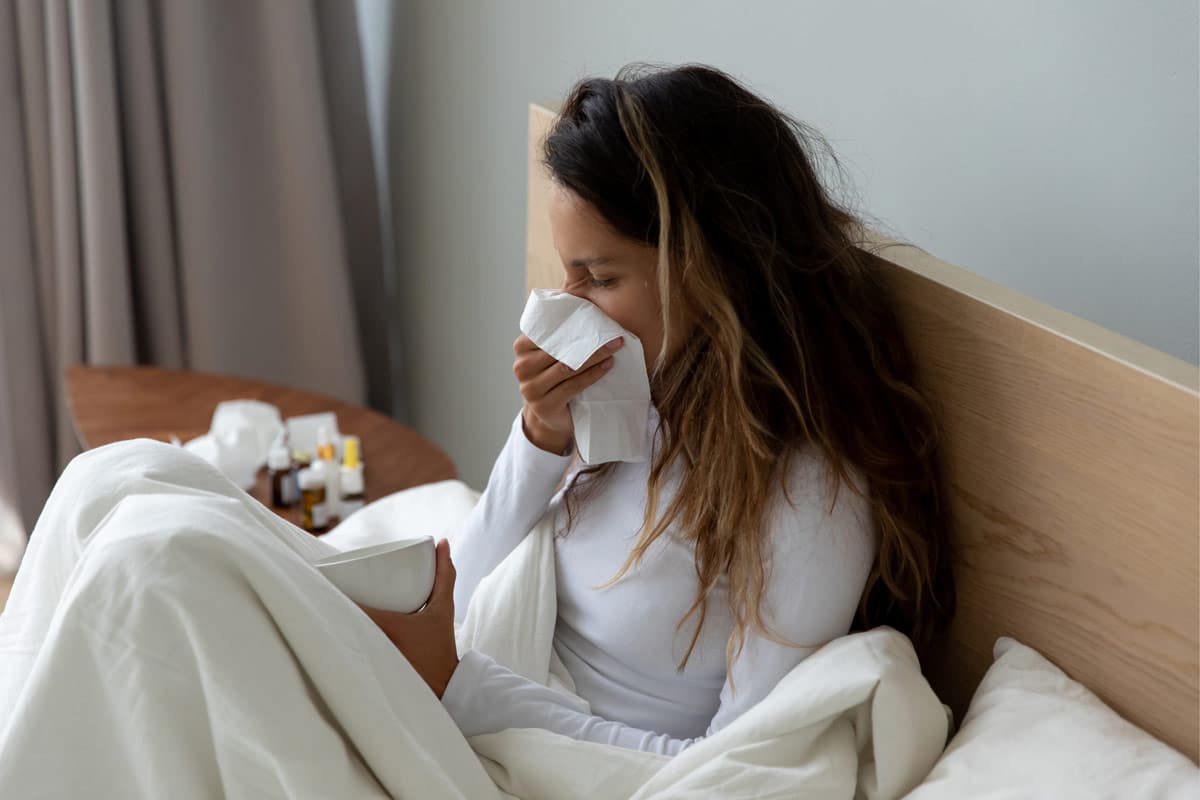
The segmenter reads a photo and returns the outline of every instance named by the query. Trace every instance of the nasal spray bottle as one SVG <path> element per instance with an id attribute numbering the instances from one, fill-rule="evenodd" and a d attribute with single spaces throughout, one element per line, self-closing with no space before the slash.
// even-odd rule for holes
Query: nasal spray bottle
<path id="1" fill-rule="evenodd" d="M 296 472 L 294 471 L 291 457 L 282 434 L 272 445 L 269 452 L 267 465 L 270 483 L 270 497 L 272 505 L 276 507 L 290 507 L 296 504 L 300 499 Z"/>
<path id="2" fill-rule="evenodd" d="M 318 461 L 313 466 L 300 470 L 298 477 L 302 511 L 301 526 L 310 533 L 317 534 L 323 533 L 328 529 L 329 521 L 327 512 L 325 475 L 323 462 Z"/>
<path id="3" fill-rule="evenodd" d="M 337 520 L 341 518 L 340 500 L 341 496 L 340 481 L 340 472 L 334 445 L 328 428 L 323 426 L 318 429 L 317 438 L 317 460 L 323 464 L 323 469 L 326 485 L 326 499 L 330 525 L 336 524 Z"/>
<path id="4" fill-rule="evenodd" d="M 343 442 L 343 461 L 340 471 L 340 515 L 343 520 L 365 505 L 364 483 L 364 465 L 361 460 L 360 449 L 360 439 L 356 436 L 347 436 Z"/>

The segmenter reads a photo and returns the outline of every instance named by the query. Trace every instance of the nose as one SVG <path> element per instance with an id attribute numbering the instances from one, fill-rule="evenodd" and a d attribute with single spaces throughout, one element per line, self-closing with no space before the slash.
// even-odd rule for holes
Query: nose
<path id="1" fill-rule="evenodd" d="M 579 298 L 587 300 L 588 299 L 586 282 L 577 280 L 572 282 L 570 279 L 564 279 L 563 283 L 560 288 L 560 291 L 567 293 Z"/>

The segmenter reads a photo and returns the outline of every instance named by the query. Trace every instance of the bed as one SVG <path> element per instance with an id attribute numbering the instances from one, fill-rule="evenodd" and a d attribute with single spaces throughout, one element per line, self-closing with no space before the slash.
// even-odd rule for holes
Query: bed
<path id="1" fill-rule="evenodd" d="M 11 796 L 284 796 L 355 797 L 647 800 L 687 797 L 860 797 L 878 800 L 960 800 L 965 797 L 1191 800 L 1200 795 L 1197 743 L 1199 370 L 997 286 L 918 250 L 875 239 L 869 246 L 892 287 L 929 391 L 941 407 L 956 540 L 960 612 L 940 646 L 919 661 L 908 639 L 885 627 L 841 637 L 801 661 L 739 719 L 670 757 L 514 724 L 465 736 L 422 678 L 369 618 L 311 565 L 339 551 L 438 530 L 451 538 L 480 495 L 457 480 L 433 483 L 380 498 L 318 540 L 297 530 L 188 451 L 141 439 L 96 448 L 71 462 L 48 500 L 0 626 L 0 782 Z M 476 649 L 578 713 L 590 709 L 552 646 L 557 617 L 552 513 L 547 514 L 477 587 L 454 634 L 459 654 Z M 536 154 L 553 113 L 530 108 L 527 288 L 556 286 L 560 272 L 545 213 L 547 181 Z M 944 701 L 962 725 L 951 733 Z"/>
<path id="2" fill-rule="evenodd" d="M 926 386 L 941 408 L 957 550 L 958 614 L 944 642 L 923 660 L 930 684 L 960 718 L 990 663 L 996 638 L 1008 635 L 1038 650 L 1126 718 L 1196 761 L 1200 753 L 1200 636 L 1200 525 L 1200 369 L 990 282 L 916 248 L 873 237 L 871 250 L 895 295 Z M 549 179 L 538 161 L 539 146 L 555 114 L 544 106 L 529 106 L 527 289 L 559 287 L 561 267 L 551 239 L 546 207 Z"/>

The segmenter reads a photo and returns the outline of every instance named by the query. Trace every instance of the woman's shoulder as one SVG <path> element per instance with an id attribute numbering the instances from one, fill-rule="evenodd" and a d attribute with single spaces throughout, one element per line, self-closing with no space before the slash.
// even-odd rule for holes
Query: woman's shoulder
<path id="1" fill-rule="evenodd" d="M 866 549 L 874 556 L 874 531 L 868 487 L 862 473 L 851 465 L 844 465 L 845 475 L 839 475 L 833 464 L 816 446 L 793 449 L 781 463 L 781 474 L 772 493 L 770 507 L 765 515 L 768 556 L 776 558 L 789 554 L 799 556 L 816 548 L 827 549 L 831 547 L 860 554 Z"/>
<path id="2" fill-rule="evenodd" d="M 840 475 L 834 464 L 819 447 L 807 445 L 791 449 L 779 463 L 778 499 L 795 504 L 842 501 L 841 495 L 846 492 L 865 501 L 868 495 L 865 477 L 853 464 L 841 464 L 844 475 Z"/>

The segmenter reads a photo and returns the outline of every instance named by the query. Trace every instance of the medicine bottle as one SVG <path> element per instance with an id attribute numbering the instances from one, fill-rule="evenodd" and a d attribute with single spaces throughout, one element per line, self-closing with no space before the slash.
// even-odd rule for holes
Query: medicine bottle
<path id="1" fill-rule="evenodd" d="M 318 428 L 316 454 L 317 461 L 314 466 L 319 462 L 323 467 L 323 474 L 326 484 L 326 491 L 325 504 L 328 517 L 328 523 L 331 527 L 343 516 L 340 507 L 341 490 L 340 485 L 340 472 L 335 448 L 331 434 L 327 427 L 322 426 Z"/>
<path id="2" fill-rule="evenodd" d="M 355 511 L 359 510 L 365 505 L 364 466 L 360 459 L 360 440 L 355 436 L 348 436 L 344 441 L 343 463 L 340 469 L 340 477 L 339 486 L 341 494 L 339 509 L 339 517 L 343 520 Z"/>
<path id="3" fill-rule="evenodd" d="M 329 518 L 327 502 L 325 469 L 322 462 L 318 462 L 311 467 L 300 471 L 298 478 L 301 501 L 302 514 L 301 527 L 312 533 L 324 533 L 329 527 Z"/>
<path id="4" fill-rule="evenodd" d="M 270 487 L 270 494 L 271 504 L 276 507 L 291 507 L 299 501 L 299 493 L 296 474 L 287 447 L 280 444 L 270 448 L 267 465 Z"/>

